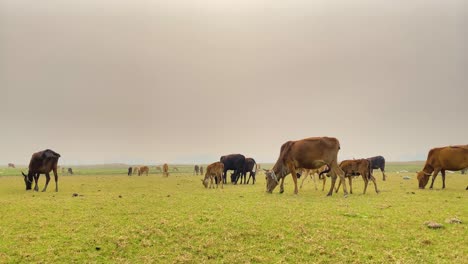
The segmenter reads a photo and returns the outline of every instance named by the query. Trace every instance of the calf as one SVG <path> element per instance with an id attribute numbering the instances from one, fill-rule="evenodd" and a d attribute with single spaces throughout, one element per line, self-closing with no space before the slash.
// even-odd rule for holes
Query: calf
<path id="1" fill-rule="evenodd" d="M 302 169 L 302 171 L 301 175 L 304 174 L 304 176 L 300 186 L 301 189 L 302 187 L 304 182 L 307 178 L 309 175 L 312 180 L 313 180 L 315 188 L 315 190 L 317 190 L 316 175 L 319 175 L 319 179 L 322 180 L 323 184 L 322 191 L 324 191 L 325 186 L 326 182 L 326 178 L 325 176 L 321 176 L 321 173 L 324 172 L 326 173 L 327 166 L 324 166 L 318 169 Z"/>
<path id="2" fill-rule="evenodd" d="M 220 162 L 216 162 L 207 166 L 205 176 L 201 183 L 206 187 L 204 188 L 210 188 L 213 186 L 214 189 L 214 178 L 216 183 L 216 188 L 218 188 L 218 184 L 221 184 L 221 189 L 223 189 L 223 184 L 222 177 L 224 170 L 224 164 Z M 208 181 L 210 181 L 209 187 L 208 185 Z"/>
<path id="3" fill-rule="evenodd" d="M 350 190 L 351 195 L 352 193 L 352 177 L 361 175 L 363 179 L 365 184 L 363 193 L 365 195 L 368 184 L 369 178 L 374 184 L 376 193 L 380 193 L 377 187 L 376 181 L 372 174 L 371 164 L 369 160 L 365 159 L 360 159 L 356 160 L 346 160 L 341 162 L 339 166 L 344 172 L 346 178 L 347 176 L 349 180 Z M 335 191 L 337 192 L 341 184 L 341 179 Z"/>

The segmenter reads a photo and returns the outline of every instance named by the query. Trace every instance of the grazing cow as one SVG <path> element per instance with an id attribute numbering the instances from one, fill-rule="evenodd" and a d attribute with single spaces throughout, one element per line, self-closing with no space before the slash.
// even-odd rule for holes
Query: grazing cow
<path id="1" fill-rule="evenodd" d="M 372 170 L 376 169 L 380 169 L 383 175 L 383 181 L 386 181 L 385 168 L 385 158 L 382 156 L 377 156 L 373 157 L 367 158 L 371 163 L 371 166 Z"/>
<path id="2" fill-rule="evenodd" d="M 40 174 L 46 174 L 46 183 L 42 191 L 45 192 L 47 188 L 48 184 L 50 180 L 50 171 L 53 171 L 56 185 L 56 192 L 58 192 L 58 186 L 57 163 L 61 155 L 49 149 L 34 153 L 32 156 L 30 161 L 27 175 L 22 172 L 26 186 L 26 190 L 31 190 L 33 180 L 34 178 L 35 184 L 34 190 L 38 192 L 38 179 Z"/>
<path id="3" fill-rule="evenodd" d="M 200 169 L 198 165 L 195 165 L 194 168 L 194 172 L 193 173 L 194 175 L 198 175 L 199 171 L 199 169 Z"/>
<path id="4" fill-rule="evenodd" d="M 316 175 L 318 175 L 320 180 L 322 180 L 323 184 L 322 190 L 323 192 L 325 187 L 326 181 L 326 177 L 324 176 L 320 176 L 320 173 L 325 172 L 329 168 L 326 166 L 322 166 L 321 168 L 317 169 L 302 169 L 304 176 L 300 186 L 301 189 L 303 185 L 303 184 L 309 175 L 312 180 L 313 180 L 315 188 L 315 190 L 317 190 Z M 298 178 L 300 177 L 299 175 Z"/>
<path id="5" fill-rule="evenodd" d="M 240 174 L 243 172 L 245 160 L 245 156 L 240 154 L 232 154 L 228 155 L 222 156 L 220 158 L 220 162 L 224 163 L 223 181 L 226 185 L 227 170 L 233 170 L 234 172 L 232 176 L 231 177 L 231 182 L 234 183 L 238 176 Z"/>
<path id="6" fill-rule="evenodd" d="M 15 168 L 15 165 L 12 163 L 8 163 L 8 167 Z"/>
<path id="7" fill-rule="evenodd" d="M 169 172 L 167 171 L 169 171 L 169 167 L 167 163 L 166 162 L 163 166 L 163 176 L 169 177 L 167 176 L 169 176 Z"/>
<path id="8" fill-rule="evenodd" d="M 144 174 L 145 172 L 147 177 L 148 176 L 149 168 L 148 166 L 143 166 L 139 168 L 138 172 L 138 176 L 140 176 Z"/>
<path id="9" fill-rule="evenodd" d="M 417 177 L 420 189 L 424 189 L 427 184 L 432 172 L 432 181 L 430 187 L 432 190 L 434 182 L 438 173 L 441 172 L 443 184 L 442 188 L 445 188 L 445 170 L 453 171 L 457 171 L 468 167 L 468 145 L 459 145 L 457 146 L 449 146 L 431 149 L 428 154 L 426 162 L 424 166 L 423 170 L 417 173 Z"/>
<path id="10" fill-rule="evenodd" d="M 202 180 L 202 184 L 207 188 L 208 188 L 214 187 L 213 179 L 215 179 L 216 187 L 217 189 L 219 184 L 221 185 L 221 189 L 223 189 L 223 185 L 222 176 L 224 172 L 224 164 L 220 162 L 216 162 L 207 166 L 206 173 L 204 179 Z M 208 186 L 208 181 L 210 181 L 209 187 Z"/>
<path id="11" fill-rule="evenodd" d="M 72 168 L 68 168 L 67 171 L 68 176 L 69 175 L 73 175 L 73 171 Z"/>
<path id="12" fill-rule="evenodd" d="M 330 175 L 332 178 L 332 185 L 327 195 L 331 197 L 336 181 L 338 175 L 343 182 L 344 180 L 344 174 L 337 164 L 337 158 L 340 147 L 340 143 L 336 138 L 328 137 L 312 137 L 295 141 L 288 141 L 281 146 L 279 157 L 272 170 L 265 170 L 267 184 L 266 186 L 267 192 L 271 193 L 281 180 L 280 189 L 280 193 L 284 193 L 284 179 L 289 173 L 292 176 L 295 188 L 293 193 L 298 194 L 296 170 L 300 168 L 309 169 L 317 169 L 325 165 L 327 165 L 330 169 Z M 343 187 L 345 198 L 348 194 L 345 181 Z"/>
<path id="13" fill-rule="evenodd" d="M 349 180 L 350 192 L 352 195 L 352 177 L 361 175 L 364 181 L 364 189 L 363 194 L 365 194 L 368 185 L 369 179 L 374 183 L 376 193 L 380 193 L 377 187 L 376 181 L 372 174 L 372 170 L 371 163 L 368 159 L 359 159 L 355 160 L 345 160 L 341 162 L 339 166 L 343 171 L 345 175 Z M 341 184 L 341 180 L 337 186 L 336 191 L 337 193 Z"/>
<path id="14" fill-rule="evenodd" d="M 129 167 L 128 170 L 128 176 L 132 176 L 132 171 L 133 171 L 132 167 Z"/>
<path id="15" fill-rule="evenodd" d="M 252 158 L 246 158 L 245 160 L 243 172 L 242 172 L 240 177 L 241 179 L 241 184 L 242 182 L 242 177 L 244 181 L 244 184 L 247 183 L 247 185 L 252 177 L 252 184 L 255 184 L 256 178 L 255 179 L 256 175 L 257 167 L 256 161 Z M 249 177 L 246 183 L 246 178 L 246 174 L 249 173 Z"/>
<path id="16" fill-rule="evenodd" d="M 204 169 L 203 166 L 200 165 L 200 175 L 204 175 L 203 174 Z"/>

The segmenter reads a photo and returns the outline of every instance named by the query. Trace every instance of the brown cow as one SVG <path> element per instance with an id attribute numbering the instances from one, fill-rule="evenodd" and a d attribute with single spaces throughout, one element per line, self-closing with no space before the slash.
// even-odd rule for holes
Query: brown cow
<path id="1" fill-rule="evenodd" d="M 58 192 L 58 186 L 57 163 L 61 155 L 49 149 L 34 153 L 31 158 L 29 165 L 29 170 L 27 175 L 22 172 L 26 186 L 26 190 L 31 190 L 33 178 L 35 182 L 35 186 L 33 190 L 38 191 L 38 181 L 40 174 L 46 174 L 46 183 L 42 191 L 45 192 L 47 188 L 48 184 L 50 180 L 50 171 L 53 171 L 56 185 L 56 192 Z"/>
<path id="2" fill-rule="evenodd" d="M 12 163 L 8 163 L 8 167 L 15 168 L 15 165 Z"/>
<path id="3" fill-rule="evenodd" d="M 193 173 L 194 175 L 198 175 L 200 168 L 198 165 L 195 165 L 194 168 L 194 172 Z"/>
<path id="4" fill-rule="evenodd" d="M 216 162 L 207 166 L 206 173 L 204 179 L 203 178 L 202 183 L 207 189 L 208 187 L 208 181 L 210 181 L 209 188 L 213 187 L 214 189 L 214 184 L 213 180 L 215 179 L 216 184 L 216 188 L 218 188 L 218 184 L 221 184 L 221 189 L 223 189 L 223 184 L 222 177 L 224 170 L 224 164 L 220 162 Z"/>
<path id="5" fill-rule="evenodd" d="M 169 167 L 167 163 L 166 162 L 163 166 L 163 176 L 169 177 L 167 176 L 169 176 L 169 172 L 167 171 L 169 171 Z"/>
<path id="6" fill-rule="evenodd" d="M 295 188 L 293 193 L 298 194 L 296 170 L 300 168 L 309 169 L 317 169 L 325 165 L 329 167 L 332 180 L 332 185 L 327 195 L 331 197 L 336 181 L 338 175 L 343 182 L 344 180 L 344 174 L 337 164 L 337 157 L 340 146 L 339 142 L 336 138 L 328 137 L 313 137 L 295 141 L 288 141 L 281 146 L 279 157 L 272 170 L 265 170 L 267 185 L 267 192 L 271 193 L 281 179 L 280 189 L 280 193 L 284 193 L 284 177 L 291 173 Z M 348 194 L 345 181 L 343 187 L 345 198 Z"/>
<path id="7" fill-rule="evenodd" d="M 139 168 L 140 167 L 135 167 L 137 166 L 133 167 L 133 174 L 138 174 Z"/>
<path id="8" fill-rule="evenodd" d="M 428 154 L 426 162 L 424 166 L 423 170 L 417 173 L 417 177 L 419 184 L 419 189 L 424 189 L 427 184 L 430 177 L 431 173 L 433 173 L 432 180 L 430 187 L 432 190 L 435 178 L 440 171 L 442 173 L 443 189 L 445 188 L 445 170 L 453 171 L 457 171 L 468 167 L 468 145 L 459 145 L 457 146 L 451 146 L 436 148 L 431 149 Z"/>
<path id="9" fill-rule="evenodd" d="M 307 178 L 309 175 L 312 180 L 313 180 L 315 188 L 315 190 L 317 190 L 316 175 L 320 175 L 321 172 L 326 171 L 326 169 L 329 167 L 325 166 L 320 167 L 322 168 L 316 169 L 302 169 L 303 171 L 302 173 L 304 176 L 300 186 L 301 189 L 302 187 L 304 182 Z M 319 179 L 322 180 L 323 184 L 322 190 L 323 192 L 325 187 L 326 181 L 326 177 L 324 176 L 319 177 Z"/>
<path id="10" fill-rule="evenodd" d="M 367 159 L 359 159 L 355 160 L 345 160 L 340 163 L 339 167 L 344 171 L 345 175 L 349 180 L 350 192 L 352 195 L 352 180 L 353 176 L 357 176 L 361 175 L 364 181 L 364 189 L 363 194 L 365 194 L 368 185 L 369 179 L 374 183 L 376 193 L 380 193 L 377 187 L 376 181 L 372 173 L 372 167 L 371 162 Z M 341 184 L 341 180 L 337 185 L 336 192 L 337 192 Z"/>
<path id="11" fill-rule="evenodd" d="M 147 177 L 148 176 L 149 168 L 148 166 L 141 166 L 143 167 L 139 167 L 138 174 L 138 176 L 140 176 L 144 174 L 145 172 Z"/>

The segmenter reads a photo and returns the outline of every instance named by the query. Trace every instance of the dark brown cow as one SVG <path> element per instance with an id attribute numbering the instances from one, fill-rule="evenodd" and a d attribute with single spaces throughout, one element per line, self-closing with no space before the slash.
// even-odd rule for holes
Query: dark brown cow
<path id="1" fill-rule="evenodd" d="M 15 165 L 12 163 L 8 163 L 8 167 L 15 168 Z"/>
<path id="2" fill-rule="evenodd" d="M 336 182 L 337 174 L 343 182 L 343 187 L 345 198 L 348 193 L 344 179 L 344 174 L 337 164 L 337 157 L 340 147 L 340 143 L 336 138 L 328 137 L 312 137 L 296 141 L 288 141 L 281 146 L 280 155 L 272 170 L 265 170 L 267 183 L 267 192 L 271 193 L 281 180 L 280 193 L 284 193 L 284 179 L 289 173 L 292 176 L 295 188 L 293 193 L 298 194 L 296 170 L 300 168 L 309 169 L 317 169 L 325 165 L 327 165 L 330 169 L 330 175 L 332 178 L 332 184 L 327 196 L 331 196 Z"/>
<path id="3" fill-rule="evenodd" d="M 438 173 L 441 172 L 443 184 L 442 188 L 445 188 L 445 170 L 453 171 L 457 171 L 468 167 L 468 145 L 459 145 L 457 146 L 451 146 L 436 148 L 431 149 L 428 154 L 426 162 L 424 166 L 423 170 L 417 173 L 417 177 L 420 189 L 424 189 L 428 182 L 430 177 L 431 173 L 433 173 L 432 180 L 430 187 L 432 190 L 435 179 Z"/>
<path id="4" fill-rule="evenodd" d="M 224 170 L 224 164 L 220 162 L 216 162 L 207 166 L 206 173 L 204 179 L 203 178 L 202 183 L 206 188 L 210 188 L 213 187 L 214 189 L 214 182 L 216 182 L 216 188 L 218 188 L 218 184 L 222 185 L 221 186 L 221 189 L 223 189 L 223 184 L 222 177 Z M 208 186 L 208 181 L 210 181 L 209 187 Z M 213 180 L 216 179 L 215 181 Z"/>
<path id="5" fill-rule="evenodd" d="M 204 175 L 203 174 L 204 169 L 203 166 L 200 165 L 200 175 Z"/>
<path id="6" fill-rule="evenodd" d="M 140 176 L 144 174 L 145 172 L 147 177 L 149 172 L 149 167 L 147 166 L 141 166 L 140 168 L 139 166 L 138 175 L 139 176 Z"/>
<path id="7" fill-rule="evenodd" d="M 46 174 L 46 183 L 42 191 L 45 192 L 47 188 L 48 184 L 50 180 L 50 171 L 53 171 L 56 185 L 56 192 L 58 192 L 58 186 L 57 163 L 61 155 L 49 149 L 34 153 L 31 158 L 29 166 L 29 170 L 27 175 L 22 172 L 26 186 L 26 190 L 31 190 L 33 178 L 35 182 L 34 190 L 38 192 L 38 179 L 40 174 Z"/>
<path id="8" fill-rule="evenodd" d="M 349 179 L 350 192 L 352 195 L 352 180 L 353 176 L 357 176 L 361 175 L 364 181 L 364 189 L 363 194 L 365 194 L 368 185 L 369 179 L 374 183 L 376 193 L 379 193 L 376 182 L 375 178 L 372 174 L 372 170 L 371 163 L 368 159 L 359 159 L 355 160 L 345 160 L 341 162 L 339 166 L 344 172 L 345 176 Z M 341 184 L 341 180 L 337 185 L 336 192 L 337 192 Z"/>
<path id="9" fill-rule="evenodd" d="M 193 173 L 194 175 L 198 175 L 200 168 L 198 165 L 195 165 L 194 168 L 194 172 Z"/>
<path id="10" fill-rule="evenodd" d="M 167 176 L 169 176 L 169 172 L 167 171 L 169 171 L 169 167 L 167 163 L 166 162 L 163 166 L 163 176 L 169 177 Z"/>

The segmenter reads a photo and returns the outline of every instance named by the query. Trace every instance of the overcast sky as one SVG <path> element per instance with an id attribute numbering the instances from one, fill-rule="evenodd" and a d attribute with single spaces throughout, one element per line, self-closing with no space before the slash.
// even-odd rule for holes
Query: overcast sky
<path id="1" fill-rule="evenodd" d="M 11 162 L 27 164 L 33 152 L 50 148 L 61 154 L 61 164 L 91 164 L 117 162 L 141 164 L 213 162 L 228 153 L 242 153 L 261 162 L 275 162 L 283 142 L 314 136 L 333 136 L 340 140 L 339 160 L 381 155 L 392 161 L 423 160 L 431 147 L 468 143 L 468 6 L 464 0 L 332 1 L 191 0 L 183 1 L 46 0 L 42 1 L 0 0 L 0 164 Z"/>

